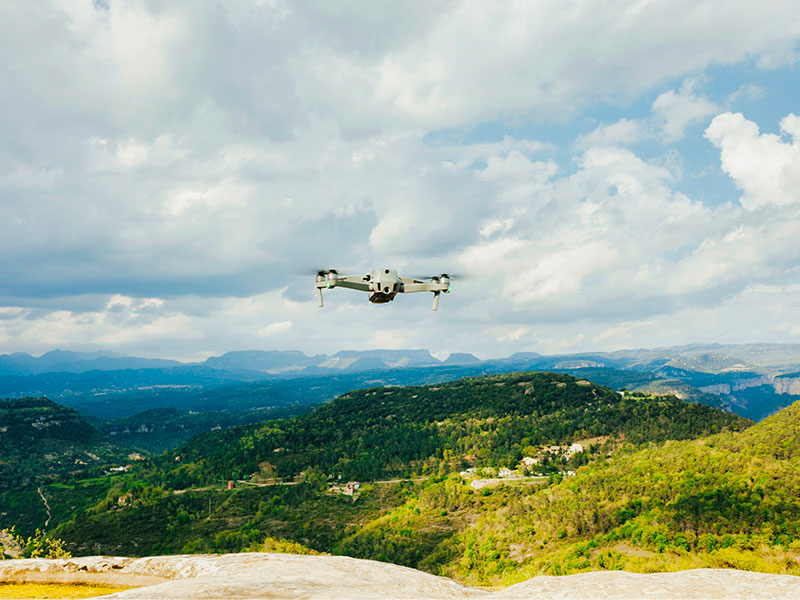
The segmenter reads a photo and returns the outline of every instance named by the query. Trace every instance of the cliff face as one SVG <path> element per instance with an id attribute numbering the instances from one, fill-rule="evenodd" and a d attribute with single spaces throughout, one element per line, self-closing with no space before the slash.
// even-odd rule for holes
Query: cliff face
<path id="1" fill-rule="evenodd" d="M 776 393 L 781 394 L 800 395 L 800 377 L 778 377 L 774 379 L 773 383 Z"/>
<path id="2" fill-rule="evenodd" d="M 469 599 L 502 600 L 582 598 L 627 600 L 646 597 L 655 600 L 672 598 L 697 599 L 705 598 L 790 600 L 800 597 L 800 577 L 711 569 L 645 575 L 620 572 L 594 572 L 562 577 L 540 576 L 496 592 L 461 586 L 451 580 L 392 564 L 335 556 L 303 556 L 283 554 L 251 553 L 226 555 L 161 556 L 137 559 L 114 557 L 88 557 L 56 560 L 32 559 L 0 562 L 0 582 L 46 581 L 138 585 L 142 587 L 113 594 L 106 598 L 217 599 L 259 598 L 350 599 Z"/>

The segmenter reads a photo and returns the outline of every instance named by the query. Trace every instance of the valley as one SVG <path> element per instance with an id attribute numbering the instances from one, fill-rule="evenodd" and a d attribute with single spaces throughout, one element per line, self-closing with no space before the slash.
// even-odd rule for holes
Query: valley
<path id="1" fill-rule="evenodd" d="M 800 476 L 794 455 L 800 444 L 800 404 L 794 404 L 757 424 L 726 410 L 718 395 L 694 396 L 695 402 L 680 400 L 665 387 L 642 391 L 658 380 L 620 369 L 580 366 L 570 374 L 532 371 L 488 374 L 419 385 L 383 385 L 349 390 L 328 403 L 291 403 L 250 411 L 255 423 L 226 421 L 213 412 L 197 412 L 211 431 L 191 430 L 178 409 L 159 409 L 112 423 L 117 429 L 104 433 L 71 410 L 44 399 L 5 400 L 2 427 L 43 452 L 23 457 L 6 448 L 3 463 L 6 484 L 0 526 L 28 536 L 44 526 L 74 555 L 103 554 L 137 556 L 183 553 L 278 552 L 335 554 L 402 564 L 477 586 L 507 586 L 540 573 L 559 575 L 605 569 L 647 572 L 700 567 L 730 567 L 791 575 L 800 573 Z M 162 442 L 150 452 L 125 445 L 142 426 Z M 33 423 L 68 423 L 73 432 L 65 442 L 58 428 Z M 187 440 L 174 448 L 171 429 L 182 429 Z M 304 379 L 271 383 L 297 385 L 294 398 L 301 398 Z M 616 391 L 589 378 L 608 380 L 628 391 Z M 351 374 L 349 378 L 397 376 L 390 373 Z M 329 380 L 327 391 L 352 379 Z M 236 385 L 220 393 L 235 401 Z M 110 422 L 94 419 L 92 423 L 106 429 Z M 230 410 L 224 417 L 249 414 Z"/>
<path id="2" fill-rule="evenodd" d="M 342 351 L 335 354 L 309 356 L 297 351 L 234 351 L 196 363 L 119 356 L 113 354 L 54 351 L 35 357 L 21 353 L 0 356 L 0 398 L 47 397 L 74 409 L 121 444 L 156 453 L 176 447 L 197 433 L 274 418 L 297 415 L 357 388 L 390 385 L 423 385 L 452 381 L 465 377 L 520 371 L 549 371 L 574 375 L 614 389 L 668 395 L 725 409 L 758 421 L 800 398 L 800 346 L 781 344 L 747 344 L 743 345 L 698 345 L 658 349 L 546 356 L 533 353 L 518 353 L 502 359 L 483 360 L 458 352 L 441 361 L 425 350 Z"/>

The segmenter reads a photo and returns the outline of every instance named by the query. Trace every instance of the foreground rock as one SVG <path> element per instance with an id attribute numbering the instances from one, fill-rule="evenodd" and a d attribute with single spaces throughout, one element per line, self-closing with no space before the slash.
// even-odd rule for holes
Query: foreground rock
<path id="1" fill-rule="evenodd" d="M 595 572 L 562 577 L 541 576 L 494 593 L 462 586 L 451 580 L 396 565 L 336 556 L 304 556 L 283 554 L 247 553 L 247 554 L 162 556 L 137 559 L 114 557 L 87 557 L 53 560 L 35 559 L 0 561 L 0 582 L 75 582 L 146 586 L 117 593 L 103 598 L 192 599 L 416 599 L 420 598 L 506 600 L 538 599 L 547 600 L 588 598 L 597 599 L 795 599 L 800 598 L 800 577 L 711 569 L 645 575 L 620 572 Z"/>

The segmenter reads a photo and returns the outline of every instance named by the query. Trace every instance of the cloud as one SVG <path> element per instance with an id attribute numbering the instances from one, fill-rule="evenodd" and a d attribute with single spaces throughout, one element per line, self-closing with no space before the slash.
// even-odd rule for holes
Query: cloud
<path id="1" fill-rule="evenodd" d="M 648 124 L 641 120 L 623 118 L 611 124 L 601 124 L 591 132 L 578 137 L 574 145 L 579 149 L 584 150 L 594 147 L 605 146 L 628 146 L 651 137 L 652 135 L 648 130 Z"/>
<path id="2" fill-rule="evenodd" d="M 291 320 L 287 320 L 285 321 L 275 322 L 270 324 L 264 328 L 259 330 L 259 334 L 267 337 L 285 334 L 291 330 L 293 325 Z"/>
<path id="3" fill-rule="evenodd" d="M 754 210 L 770 205 L 776 206 L 793 205 L 800 203 L 800 118 L 791 113 L 780 121 L 781 132 L 792 139 L 785 141 L 776 134 L 761 133 L 757 124 L 748 120 L 740 113 L 723 113 L 714 118 L 705 133 L 705 137 L 720 150 L 722 168 L 743 192 L 740 201 L 745 208 Z"/>
<path id="4" fill-rule="evenodd" d="M 678 141 L 683 138 L 687 127 L 704 119 L 719 110 L 718 106 L 706 98 L 696 95 L 697 81 L 693 79 L 685 80 L 679 91 L 671 90 L 663 93 L 656 98 L 652 106 L 655 118 L 659 125 L 662 136 L 662 140 L 666 143 Z"/>
<path id="5" fill-rule="evenodd" d="M 225 2 L 221 3 L 122 1 L 110 2 L 5 3 L 0 10 L 0 73 L 5 87 L 0 99 L 0 339 L 7 350 L 112 344 L 137 353 L 185 356 L 268 345 L 319 351 L 390 343 L 493 355 L 505 349 L 578 347 L 606 330 L 608 343 L 625 339 L 618 322 L 655 322 L 629 330 L 633 340 L 666 325 L 666 315 L 731 303 L 751 285 L 774 285 L 797 277 L 797 118 L 784 118 L 781 136 L 764 134 L 742 115 L 718 114 L 702 140 L 692 126 L 711 116 L 713 79 L 702 73 L 710 65 L 746 68 L 730 76 L 753 78 L 761 66 L 791 65 L 800 31 L 800 18 L 790 1 L 731 9 L 721 2 L 577 3 L 567 11 L 561 2 L 410 2 L 378 7 L 370 3 Z M 457 284 L 434 315 L 427 295 L 410 296 L 383 307 L 370 306 L 362 295 L 336 289 L 321 312 L 313 304 L 309 282 L 294 273 L 332 266 L 366 272 L 382 264 L 424 274 L 466 269 L 478 277 Z M 741 206 L 724 194 L 711 206 L 692 196 L 668 157 L 646 154 L 657 131 L 663 139 L 719 149 L 723 170 L 742 191 Z M 655 96 L 650 117 L 639 114 Z M 332 321 L 345 335 L 329 336 Z"/>

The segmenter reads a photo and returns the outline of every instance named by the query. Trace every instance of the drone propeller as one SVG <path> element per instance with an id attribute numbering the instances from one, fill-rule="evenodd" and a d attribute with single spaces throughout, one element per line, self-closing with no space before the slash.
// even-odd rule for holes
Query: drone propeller
<path id="1" fill-rule="evenodd" d="M 423 280 L 439 280 L 445 278 L 452 280 L 465 280 L 469 277 L 462 274 L 452 274 L 442 273 L 444 274 L 429 276 L 421 276 L 411 275 L 410 277 L 414 279 Z"/>
<path id="2" fill-rule="evenodd" d="M 301 275 L 305 276 L 310 275 L 318 275 L 325 276 L 330 273 L 333 273 L 338 275 L 338 271 L 335 269 L 303 269 L 296 272 L 297 275 Z"/>

